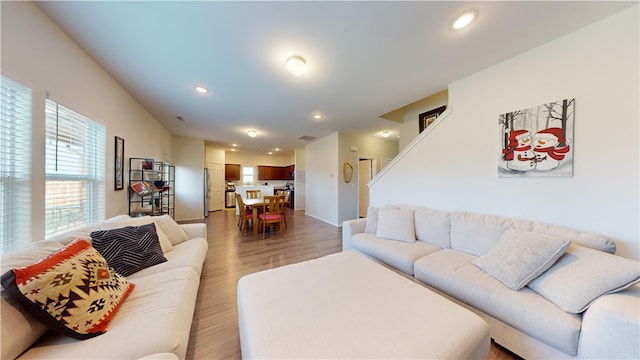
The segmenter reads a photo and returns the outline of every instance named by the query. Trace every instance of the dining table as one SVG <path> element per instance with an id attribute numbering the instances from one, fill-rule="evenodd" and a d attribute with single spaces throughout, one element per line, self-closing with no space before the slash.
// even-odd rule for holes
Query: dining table
<path id="1" fill-rule="evenodd" d="M 252 223 L 253 233 L 256 234 L 258 233 L 258 227 L 257 223 L 258 215 L 258 209 L 262 207 L 264 204 L 264 199 L 262 198 L 258 198 L 254 199 L 245 199 L 243 200 L 246 207 L 253 209 L 252 210 Z"/>

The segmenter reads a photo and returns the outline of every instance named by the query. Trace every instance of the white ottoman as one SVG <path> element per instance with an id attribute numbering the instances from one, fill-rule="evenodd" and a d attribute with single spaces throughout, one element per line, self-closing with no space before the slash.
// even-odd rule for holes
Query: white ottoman
<path id="1" fill-rule="evenodd" d="M 490 341 L 489 327 L 485 321 L 466 309 L 353 251 L 346 251 L 317 259 L 244 276 L 238 283 L 238 309 L 242 358 L 297 359 L 351 359 L 374 358 L 414 359 L 485 359 L 489 351 Z"/>

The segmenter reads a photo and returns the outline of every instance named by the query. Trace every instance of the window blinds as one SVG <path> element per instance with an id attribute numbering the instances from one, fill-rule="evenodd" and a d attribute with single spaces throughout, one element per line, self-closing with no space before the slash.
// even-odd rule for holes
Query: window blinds
<path id="1" fill-rule="evenodd" d="M 0 79 L 0 104 L 1 108 L 0 131 L 0 252 L 17 244 L 31 241 L 31 157 L 32 93 L 30 89 L 3 76 Z"/>
<path id="2" fill-rule="evenodd" d="M 104 219 L 104 207 L 106 130 L 103 126 L 50 100 L 46 100 L 45 161 L 46 184 L 45 197 L 45 237 L 49 238 L 54 235 L 67 231 Z"/>

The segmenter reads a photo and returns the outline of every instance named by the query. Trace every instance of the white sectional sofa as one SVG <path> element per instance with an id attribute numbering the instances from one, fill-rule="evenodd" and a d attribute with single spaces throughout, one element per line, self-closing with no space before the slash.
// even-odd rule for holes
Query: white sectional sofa
<path id="1" fill-rule="evenodd" d="M 83 340 L 78 340 L 49 330 L 21 307 L 14 298 L 10 297 L 6 289 L 2 288 L 2 359 L 136 359 L 140 358 L 157 359 L 183 359 L 186 353 L 202 269 L 208 247 L 206 225 L 201 223 L 178 225 L 169 216 L 132 218 L 127 215 L 122 215 L 58 236 L 51 240 L 35 242 L 2 256 L 1 270 L 3 274 L 13 269 L 28 266 L 72 243 L 79 238 L 91 241 L 91 232 L 154 223 L 165 260 L 125 277 L 134 287 L 110 320 L 107 331 L 100 335 Z"/>
<path id="2" fill-rule="evenodd" d="M 356 250 L 458 303 L 475 312 L 490 324 L 492 338 L 498 343 L 524 358 L 573 358 L 607 359 L 640 358 L 640 287 L 634 284 L 640 280 L 640 262 L 615 255 L 615 243 L 603 236 L 530 221 L 459 211 L 449 212 L 411 205 L 389 205 L 383 208 L 370 207 L 367 219 L 346 220 L 343 224 L 343 250 Z"/>

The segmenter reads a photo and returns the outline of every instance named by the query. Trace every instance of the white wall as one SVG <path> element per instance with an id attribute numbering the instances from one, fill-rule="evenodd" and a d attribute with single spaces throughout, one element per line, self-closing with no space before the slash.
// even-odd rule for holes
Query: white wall
<path id="1" fill-rule="evenodd" d="M 148 157 L 171 162 L 171 137 L 168 131 L 153 118 L 102 68 L 31 2 L 13 2 L 1 1 L 1 34 L 2 74 L 33 89 L 33 165 L 32 238 L 42 240 L 44 232 L 44 126 L 45 119 L 44 102 L 47 96 L 63 105 L 104 125 L 107 131 L 106 188 L 106 208 L 105 215 L 109 217 L 128 212 L 128 190 L 114 191 L 114 136 L 125 138 L 125 167 L 128 171 L 128 157 Z M 128 184 L 128 173 L 125 173 L 125 184 Z"/>
<path id="2" fill-rule="evenodd" d="M 296 173 L 294 181 L 294 210 L 305 210 L 306 202 L 305 198 L 306 186 L 306 152 L 305 148 L 299 148 L 295 150 L 295 159 Z"/>
<path id="3" fill-rule="evenodd" d="M 399 141 L 399 149 L 402 150 L 415 138 L 419 135 L 419 115 L 424 112 L 448 105 L 448 90 L 443 90 L 426 98 L 406 106 L 403 109 L 403 123 L 400 127 L 399 132 L 400 136 Z"/>
<path id="4" fill-rule="evenodd" d="M 286 166 L 294 164 L 295 160 L 294 154 L 286 155 L 273 154 L 275 155 L 248 154 L 240 152 L 235 152 L 227 151 L 225 154 L 225 162 L 231 164 L 239 164 L 247 166 L 256 166 L 260 165 L 269 166 Z"/>
<path id="5" fill-rule="evenodd" d="M 378 206 L 390 203 L 413 203 L 445 210 L 465 210 L 533 220 L 604 234 L 617 242 L 619 255 L 640 259 L 639 220 L 639 159 L 639 97 L 639 7 L 635 6 L 614 16 L 589 26 L 454 83 L 449 86 L 449 103 L 452 113 L 448 118 L 374 184 L 371 190 L 371 203 Z M 499 150 L 497 121 L 499 114 L 565 98 L 575 98 L 574 176 L 570 178 L 534 178 L 498 179 L 496 169 Z"/>
<path id="6" fill-rule="evenodd" d="M 370 158 L 374 159 L 375 176 L 382 168 L 381 159 L 386 158 L 393 159 L 398 153 L 398 147 L 399 145 L 397 141 L 360 135 L 340 133 L 339 144 L 339 157 L 338 162 L 340 174 L 339 187 L 339 193 L 340 193 L 338 206 L 339 210 L 339 224 L 346 220 L 352 219 L 358 216 L 359 204 L 359 174 L 358 170 L 359 162 L 359 158 Z M 344 182 L 343 169 L 343 163 L 348 162 L 353 168 L 353 175 L 352 180 L 348 183 Z M 355 152 L 350 150 L 353 145 L 358 149 Z"/>
<path id="7" fill-rule="evenodd" d="M 380 160 L 383 157 L 393 158 L 398 152 L 398 142 L 365 136 L 337 132 L 306 145 L 305 194 L 305 206 L 306 214 L 336 226 L 341 226 L 342 222 L 357 216 L 358 206 L 358 193 L 357 170 L 359 157 L 370 157 L 376 159 L 377 169 L 381 169 Z M 349 162 L 354 168 L 353 180 L 349 183 L 345 183 L 342 170 L 344 162 Z M 355 152 L 350 151 L 350 146 L 355 146 L 359 149 Z M 296 191 L 298 188 L 298 180 L 296 180 Z"/>
<path id="8" fill-rule="evenodd" d="M 339 198 L 338 189 L 338 182 L 340 175 L 338 159 L 338 155 L 339 133 L 336 132 L 306 145 L 305 150 L 306 157 L 305 184 L 305 214 L 339 227 L 338 214 L 338 202 Z"/>
<path id="9" fill-rule="evenodd" d="M 198 139 L 179 136 L 174 136 L 173 139 L 175 170 L 176 174 L 175 196 L 176 200 L 175 215 L 175 220 L 179 221 L 200 220 L 204 219 L 204 181 L 205 155 L 205 144 L 203 139 Z"/>

